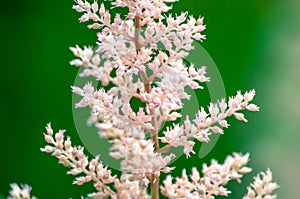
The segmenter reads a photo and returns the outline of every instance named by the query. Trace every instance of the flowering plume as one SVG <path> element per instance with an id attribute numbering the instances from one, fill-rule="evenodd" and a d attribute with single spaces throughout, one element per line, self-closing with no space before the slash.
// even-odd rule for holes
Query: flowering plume
<path id="1" fill-rule="evenodd" d="M 92 180 L 96 192 L 87 195 L 92 198 L 134 199 L 147 198 L 158 199 L 162 194 L 172 199 L 187 198 L 191 199 L 195 198 L 212 199 L 216 196 L 227 196 L 232 192 L 224 186 L 231 180 L 236 180 L 240 183 L 242 176 L 252 170 L 246 166 L 250 154 L 243 155 L 236 153 L 227 157 L 223 164 L 219 164 L 216 160 L 212 161 L 210 166 L 203 164 L 202 175 L 195 166 L 189 179 L 184 169 L 182 175 L 174 184 L 170 174 L 160 187 L 161 172 L 169 173 L 176 168 L 167 166 L 176 155 L 168 153 L 172 148 L 182 146 L 184 154 L 188 157 L 194 152 L 195 139 L 201 142 L 210 142 L 210 134 L 223 134 L 223 128 L 229 128 L 227 118 L 233 116 L 238 120 L 247 122 L 243 111 L 259 111 L 259 107 L 251 102 L 255 95 L 254 89 L 243 94 L 239 91 L 227 101 L 223 99 L 209 105 L 207 110 L 201 106 L 192 121 L 186 116 L 183 124 L 174 123 L 163 130 L 163 123 L 167 121 L 174 122 L 179 118 L 185 117 L 178 112 L 183 108 L 183 100 L 191 98 L 184 88 L 203 89 L 203 84 L 211 81 L 207 74 L 207 66 L 198 67 L 192 63 L 188 65 L 184 63 L 183 58 L 187 57 L 194 48 L 193 41 L 202 41 L 206 38 L 202 33 L 206 28 L 203 22 L 203 17 L 195 18 L 184 12 L 175 16 L 166 13 L 172 8 L 169 3 L 176 0 L 120 0 L 110 1 L 113 7 L 127 8 L 128 12 L 124 17 L 118 13 L 113 17 L 103 3 L 99 4 L 96 0 L 92 4 L 85 0 L 75 0 L 74 10 L 80 13 L 79 22 L 91 22 L 87 28 L 98 30 L 96 47 L 82 47 L 76 46 L 70 48 L 76 58 L 69 63 L 77 67 L 83 67 L 80 77 L 94 77 L 104 88 L 97 89 L 96 85 L 88 82 L 81 88 L 73 85 L 71 90 L 82 98 L 75 106 L 77 108 L 89 107 L 90 111 L 89 123 L 94 125 L 98 128 L 100 136 L 109 140 L 113 144 L 109 151 L 112 157 L 121 161 L 122 175 L 113 175 L 109 168 L 101 163 L 99 156 L 89 160 L 83 151 L 83 147 L 72 146 L 70 137 L 64 138 L 64 131 L 60 130 L 54 134 L 49 123 L 46 128 L 45 139 L 48 145 L 40 150 L 55 156 L 65 166 L 70 168 L 68 174 L 79 176 L 75 178 L 74 184 L 81 185 Z M 248 194 L 243 198 L 277 198 L 270 193 L 277 188 L 277 183 L 272 183 L 271 171 L 263 175 L 263 181 L 258 176 L 248 190 Z M 137 112 L 133 110 L 131 101 L 134 97 L 146 105 L 139 108 Z"/>

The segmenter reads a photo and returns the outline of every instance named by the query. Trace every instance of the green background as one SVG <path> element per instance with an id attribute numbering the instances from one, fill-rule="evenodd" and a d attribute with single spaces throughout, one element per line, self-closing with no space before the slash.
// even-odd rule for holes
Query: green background
<path id="1" fill-rule="evenodd" d="M 241 187 L 236 183 L 229 184 L 234 193 L 228 198 L 241 198 L 246 191 L 246 187 L 256 173 L 269 167 L 273 170 L 275 180 L 282 186 L 278 192 L 279 198 L 299 199 L 300 191 L 298 184 L 300 177 L 299 165 L 300 161 L 299 152 L 300 107 L 299 109 L 300 95 L 299 67 L 300 59 L 300 29 L 298 9 L 300 5 L 298 0 L 283 1 L 277 0 L 183 0 L 174 4 L 174 13 L 186 11 L 195 16 L 201 15 L 205 16 L 207 40 L 202 44 L 218 66 L 224 82 L 227 95 L 234 95 L 237 89 L 244 91 L 254 88 L 258 91 L 255 102 L 262 107 L 260 113 L 246 113 L 250 123 L 246 124 L 230 119 L 231 126 L 219 140 L 212 152 L 202 160 L 194 156 L 187 161 L 183 155 L 176 163 L 177 168 L 173 175 L 178 175 L 181 169 L 196 166 L 215 158 L 221 161 L 233 151 L 252 153 L 250 165 L 255 170 L 243 179 Z M 70 88 L 77 74 L 77 69 L 68 65 L 73 56 L 68 48 L 75 45 L 94 45 L 96 39 L 95 32 L 86 29 L 84 24 L 78 24 L 78 14 L 71 10 L 72 1 L 41 1 L 33 0 L 21 1 L 16 0 L 1 3 L 0 21 L 1 57 L 0 83 L 1 87 L 0 108 L 1 118 L 0 149 L 1 153 L 0 166 L 0 193 L 6 196 L 9 189 L 9 182 L 27 183 L 33 187 L 33 194 L 41 198 L 78 198 L 92 190 L 90 186 L 79 187 L 72 185 L 73 176 L 67 176 L 65 167 L 57 164 L 56 159 L 40 152 L 39 148 L 44 146 L 43 133 L 45 124 L 51 121 L 54 129 L 67 129 L 67 134 L 71 135 L 74 143 L 80 146 L 81 142 L 77 134 L 72 115 L 72 97 Z M 208 99 L 203 98 L 203 106 L 207 103 Z"/>

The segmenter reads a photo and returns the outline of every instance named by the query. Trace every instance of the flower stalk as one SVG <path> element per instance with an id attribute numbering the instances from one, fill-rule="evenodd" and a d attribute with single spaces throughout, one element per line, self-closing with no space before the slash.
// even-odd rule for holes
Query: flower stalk
<path id="1" fill-rule="evenodd" d="M 155 152 L 159 150 L 158 130 L 157 129 L 157 118 L 155 109 L 150 110 L 151 122 L 153 128 L 150 133 L 151 133 L 151 137 L 152 141 L 154 144 L 154 150 Z M 159 186 L 160 178 L 154 174 L 152 174 L 151 179 L 151 188 L 150 186 L 151 192 L 151 198 L 154 199 L 159 199 Z M 135 16 L 135 33 L 134 42 L 136 47 L 136 51 L 137 57 L 141 50 L 141 46 L 139 41 L 141 25 L 140 24 L 140 17 Z M 141 78 L 143 82 L 145 91 L 148 93 L 152 92 L 151 91 L 151 82 L 148 81 L 148 79 L 147 75 L 145 71 L 139 71 L 140 73 Z"/>

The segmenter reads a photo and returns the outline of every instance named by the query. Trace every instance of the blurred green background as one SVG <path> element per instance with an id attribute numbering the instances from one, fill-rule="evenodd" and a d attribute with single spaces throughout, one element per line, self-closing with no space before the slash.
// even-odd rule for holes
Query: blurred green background
<path id="1" fill-rule="evenodd" d="M 234 191 L 230 198 L 242 198 L 248 185 L 256 173 L 269 167 L 273 170 L 275 179 L 282 188 L 277 191 L 279 198 L 300 199 L 300 190 L 298 184 L 300 177 L 299 165 L 300 113 L 300 77 L 300 33 L 299 12 L 300 4 L 298 0 L 285 1 L 281 0 L 183 0 L 174 4 L 174 13 L 186 11 L 195 16 L 201 15 L 205 16 L 207 40 L 202 44 L 218 66 L 223 78 L 228 97 L 240 89 L 243 91 L 255 88 L 257 92 L 256 103 L 262 107 L 259 113 L 246 113 L 250 123 L 246 124 L 230 119 L 231 126 L 219 140 L 212 152 L 202 160 L 195 156 L 188 161 L 183 156 L 176 162 L 177 168 L 173 175 L 178 175 L 184 167 L 189 168 L 196 166 L 215 158 L 222 162 L 227 155 L 234 151 L 251 153 L 251 165 L 255 170 L 244 178 L 240 187 L 236 182 L 229 185 Z M 66 169 L 57 163 L 56 159 L 40 152 L 39 148 L 44 146 L 42 133 L 47 122 L 51 121 L 54 129 L 65 128 L 75 144 L 80 145 L 81 141 L 77 135 L 72 115 L 71 88 L 78 70 L 68 65 L 72 55 L 68 48 L 75 45 L 95 45 L 96 33 L 85 28 L 85 24 L 78 24 L 78 14 L 71 10 L 72 1 L 58 1 L 16 0 L 2 2 L 0 16 L 1 57 L 0 84 L 1 88 L 0 107 L 1 118 L 0 149 L 1 153 L 0 166 L 0 193 L 7 197 L 10 182 L 27 183 L 33 187 L 33 194 L 41 198 L 78 198 L 92 190 L 91 186 L 79 187 L 72 185 L 72 176 L 66 175 Z M 209 100 L 203 99 L 203 106 Z"/>

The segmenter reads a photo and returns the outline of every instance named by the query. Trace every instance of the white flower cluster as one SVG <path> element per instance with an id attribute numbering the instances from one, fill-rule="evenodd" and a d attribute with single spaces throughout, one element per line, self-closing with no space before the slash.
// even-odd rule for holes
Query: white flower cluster
<path id="1" fill-rule="evenodd" d="M 243 199 L 276 199 L 278 195 L 274 194 L 274 196 L 272 193 L 274 190 L 279 188 L 279 185 L 276 183 L 272 182 L 273 179 L 271 170 L 269 169 L 268 168 L 266 172 L 261 172 L 261 176 L 259 175 L 258 174 L 255 178 L 254 176 L 254 181 L 251 185 L 251 187 L 248 187 L 248 191 L 247 195 L 244 196 Z"/>
<path id="2" fill-rule="evenodd" d="M 203 24 L 203 17 L 196 19 L 192 16 L 188 17 L 187 13 L 182 13 L 178 16 L 174 17 L 170 14 L 166 19 L 166 25 L 162 21 L 154 22 L 147 24 L 147 27 L 143 34 L 144 37 L 141 37 L 140 40 L 142 46 L 151 46 L 152 49 L 158 49 L 158 44 L 162 44 L 169 53 L 169 60 L 175 58 L 179 59 L 184 58 L 188 56 L 188 52 L 194 49 L 192 45 L 193 41 L 196 40 L 201 41 L 205 39 L 205 35 L 200 34 L 207 28 Z"/>
<path id="3" fill-rule="evenodd" d="M 155 19 L 163 18 L 162 13 L 169 11 L 171 7 L 166 5 L 165 2 L 174 2 L 177 0 L 146 0 L 142 1 L 134 0 L 117 0 L 111 3 L 115 6 L 118 7 L 128 7 L 129 9 L 129 13 L 127 14 L 127 18 L 134 19 L 135 17 L 139 17 L 143 19 L 142 22 L 143 25 L 151 22 Z"/>
<path id="4" fill-rule="evenodd" d="M 60 130 L 54 134 L 50 124 L 46 125 L 46 133 L 44 134 L 46 142 L 49 144 L 42 148 L 41 151 L 49 153 L 58 158 L 59 162 L 65 166 L 72 168 L 66 173 L 73 175 L 82 175 L 74 180 L 73 184 L 82 185 L 87 182 L 94 181 L 94 186 L 98 192 L 89 195 L 89 197 L 96 198 L 114 196 L 115 194 L 108 185 L 110 184 L 119 182 L 116 176 L 111 176 L 111 171 L 100 162 L 98 156 L 89 161 L 87 156 L 83 152 L 84 148 L 79 146 L 72 146 L 70 137 L 64 138 L 64 130 Z"/>
<path id="5" fill-rule="evenodd" d="M 23 185 L 19 186 L 19 185 L 14 183 L 14 184 L 9 185 L 11 186 L 11 189 L 9 193 L 10 194 L 8 198 L 6 199 L 38 199 L 34 196 L 31 196 L 30 191 L 31 193 L 31 187 L 27 185 Z"/>
<path id="6" fill-rule="evenodd" d="M 204 164 L 202 169 L 203 177 L 201 177 L 199 172 L 196 167 L 192 169 L 192 174 L 189 179 L 186 173 L 186 170 L 183 170 L 181 178 L 176 177 L 176 183 L 173 184 L 171 175 L 169 175 L 164 182 L 163 186 L 161 188 L 163 196 L 164 195 L 171 199 L 185 198 L 192 199 L 213 199 L 217 196 L 227 196 L 231 193 L 228 189 L 224 187 L 230 180 L 236 180 L 240 181 L 240 178 L 245 174 L 251 172 L 250 168 L 246 167 L 249 158 L 249 154 L 243 155 L 235 153 L 231 156 L 227 157 L 223 164 L 219 164 L 216 160 L 212 160 L 210 167 Z"/>
<path id="7" fill-rule="evenodd" d="M 139 198 L 149 198 L 145 189 L 148 185 L 149 181 L 145 175 L 129 175 L 128 173 L 123 173 L 120 180 L 111 174 L 111 170 L 102 164 L 98 156 L 89 161 L 88 157 L 83 152 L 84 148 L 79 146 L 72 146 L 70 137 L 64 138 L 64 130 L 60 130 L 56 133 L 54 133 L 49 123 L 46 127 L 45 139 L 48 145 L 41 149 L 43 152 L 50 153 L 58 159 L 60 163 L 71 169 L 66 173 L 76 176 L 81 175 L 75 179 L 73 183 L 77 185 L 82 185 L 85 183 L 92 181 L 97 192 L 87 195 L 92 198 L 105 198 L 110 197 L 115 199 L 118 198 L 126 199 Z M 23 194 L 29 193 L 30 189 L 27 185 L 22 191 Z M 15 196 L 19 189 L 14 184 L 14 192 L 10 192 Z M 133 169 L 135 164 L 140 168 L 139 162 L 132 162 L 132 169 Z M 109 186 L 113 184 L 116 190 L 112 190 Z M 169 172 L 171 169 L 164 168 L 164 172 Z M 150 147 L 147 142 L 142 147 Z M 145 170 L 148 165 L 144 165 Z M 152 160 L 158 157 L 152 157 Z M 137 170 L 138 174 L 142 173 Z M 146 154 L 147 149 L 144 149 Z M 141 163 L 146 164 L 146 161 Z M 128 169 L 133 173 L 133 170 L 132 170 Z M 126 164 L 127 167 L 130 167 Z"/>
<path id="8" fill-rule="evenodd" d="M 223 128 L 228 128 L 229 124 L 227 123 L 226 118 L 233 115 L 239 120 L 246 122 L 248 121 L 245 118 L 243 113 L 237 112 L 245 109 L 251 111 L 257 111 L 260 109 L 254 104 L 249 103 L 253 98 L 255 94 L 255 90 L 251 90 L 253 91 L 246 92 L 243 96 L 239 91 L 235 97 L 230 97 L 228 103 L 225 102 L 225 99 L 220 100 L 219 102 L 215 104 L 211 103 L 208 108 L 208 113 L 201 107 L 192 123 L 188 117 L 186 119 L 183 125 L 176 124 L 172 127 L 167 128 L 167 130 L 163 132 L 164 136 L 160 138 L 162 142 L 168 144 L 162 151 L 166 152 L 169 148 L 173 147 L 184 146 L 184 153 L 189 157 L 195 143 L 196 142 L 189 140 L 194 138 L 201 142 L 209 142 L 209 136 L 213 133 L 219 134 L 223 134 Z"/>

